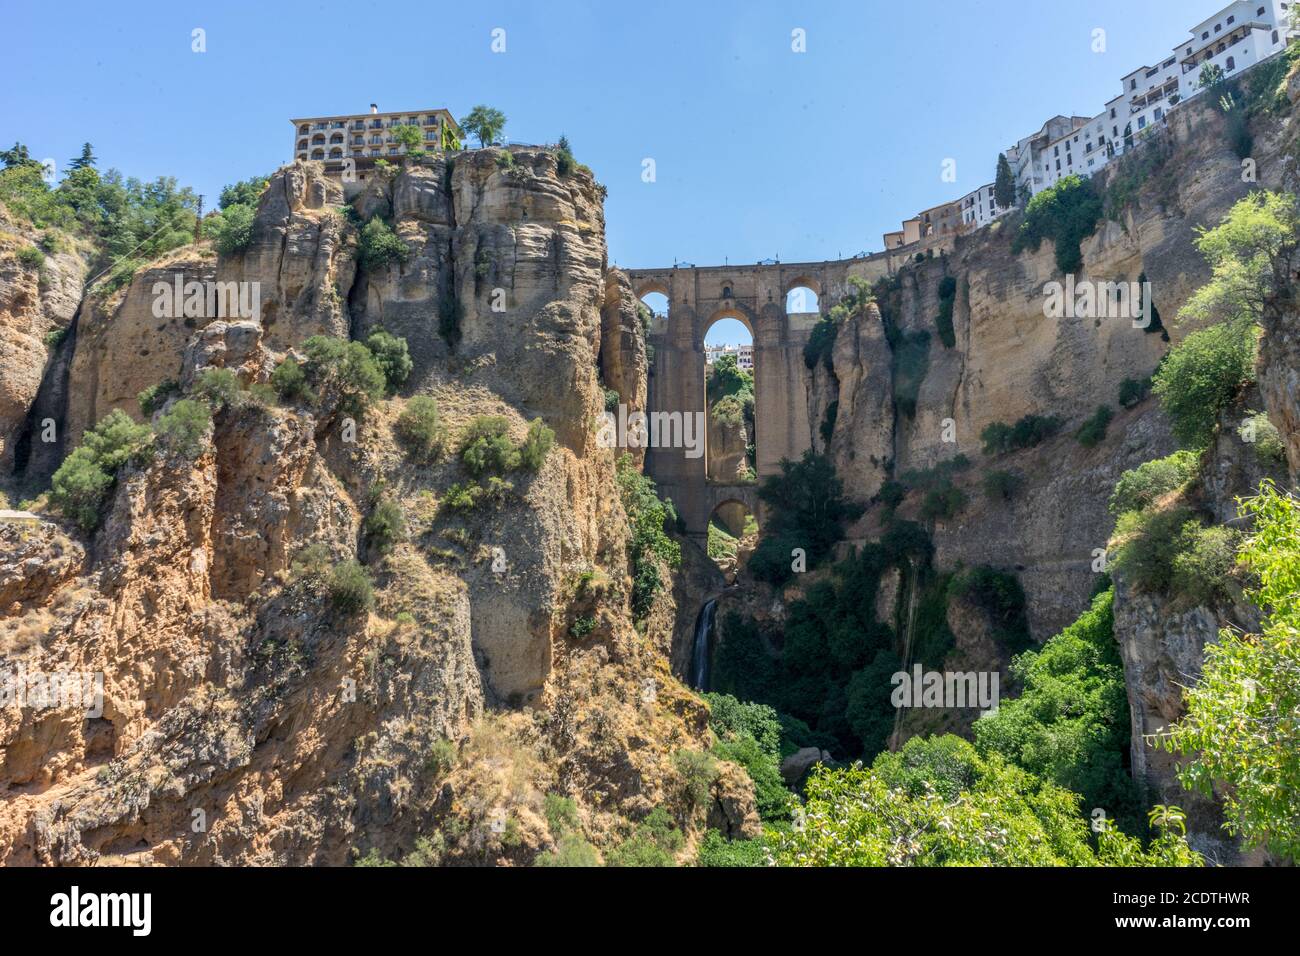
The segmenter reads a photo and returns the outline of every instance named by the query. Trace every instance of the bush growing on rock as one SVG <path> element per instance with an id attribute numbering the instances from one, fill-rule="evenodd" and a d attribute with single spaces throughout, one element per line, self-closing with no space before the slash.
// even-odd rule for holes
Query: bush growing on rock
<path id="1" fill-rule="evenodd" d="M 1192 333 L 1169 352 L 1153 376 L 1153 388 L 1171 422 L 1175 438 L 1187 448 L 1201 448 L 1208 444 L 1214 432 L 1219 415 L 1235 398 L 1242 386 L 1254 380 L 1256 341 L 1256 326 L 1252 323 L 1227 322 Z"/>
<path id="2" fill-rule="evenodd" d="M 413 368 L 406 340 L 382 330 L 377 330 L 368 337 L 365 344 L 372 354 L 384 377 L 386 394 L 390 396 L 396 393 L 409 376 Z"/>
<path id="3" fill-rule="evenodd" d="M 363 414 L 371 402 L 382 396 L 386 385 L 385 376 L 370 350 L 363 343 L 318 335 L 309 338 L 303 343 L 302 350 L 306 357 L 303 367 L 306 381 L 319 398 L 332 399 L 343 413 L 359 416 Z"/>
<path id="4" fill-rule="evenodd" d="M 209 405 L 188 398 L 175 401 L 155 425 L 155 431 L 167 449 L 190 459 L 196 458 L 203 451 L 212 422 L 212 415 Z"/>
<path id="5" fill-rule="evenodd" d="M 1018 494 L 1025 482 L 1024 476 L 1016 472 L 1004 470 L 996 470 L 988 473 L 983 480 L 983 489 L 987 498 L 996 501 L 1010 501 Z"/>
<path id="6" fill-rule="evenodd" d="M 466 428 L 461 441 L 461 459 L 468 471 L 477 478 L 487 474 L 503 474 L 519 466 L 520 462 L 519 451 L 508 438 L 509 422 L 504 416 L 478 416 L 472 420 Z"/>
<path id="7" fill-rule="evenodd" d="M 330 571 L 326 580 L 326 590 L 333 608 L 341 613 L 351 615 L 367 611 L 372 607 L 374 602 L 373 587 L 369 573 L 356 559 L 349 559 L 335 565 Z"/>
<path id="8" fill-rule="evenodd" d="M 542 419 L 538 418 L 531 421 L 526 437 L 518 448 L 520 467 L 534 471 L 540 468 L 554 443 L 554 431 L 545 425 Z"/>
<path id="9" fill-rule="evenodd" d="M 432 396 L 418 395 L 410 399 L 395 423 L 394 431 L 412 459 L 420 464 L 434 461 L 440 453 L 445 437 L 445 430 L 442 424 L 438 404 Z"/>
<path id="10" fill-rule="evenodd" d="M 152 432 L 149 426 L 136 423 L 121 410 L 114 410 L 83 436 L 82 444 L 70 454 L 53 476 L 50 503 L 88 534 L 100 524 L 103 505 L 120 469 L 129 461 L 145 459 L 151 447 Z"/>
<path id="11" fill-rule="evenodd" d="M 363 527 L 368 548 L 372 549 L 379 554 L 386 554 L 399 542 L 405 538 L 406 530 L 404 514 L 399 504 L 390 497 L 384 496 L 378 500 L 367 517 Z"/>
<path id="12" fill-rule="evenodd" d="M 405 263 L 409 257 L 410 251 L 405 242 L 381 219 L 377 217 L 370 220 L 362 229 L 360 234 L 358 256 L 360 264 L 367 269 L 385 268 L 394 263 Z"/>
<path id="13" fill-rule="evenodd" d="M 1099 406 L 1097 410 L 1077 431 L 1075 435 L 1077 441 L 1086 448 L 1092 448 L 1099 444 L 1105 436 L 1114 413 L 1108 406 Z"/>
<path id="14" fill-rule="evenodd" d="M 142 390 L 137 396 L 137 400 L 142 412 L 146 416 L 151 416 L 166 403 L 168 399 L 179 391 L 178 382 L 168 379 Z"/>
<path id="15" fill-rule="evenodd" d="M 1194 452 L 1183 450 L 1166 457 L 1144 463 L 1136 468 L 1125 472 L 1117 483 L 1109 501 L 1108 507 L 1112 515 L 1118 516 L 1129 511 L 1140 511 L 1149 507 L 1159 498 L 1183 487 L 1196 476 L 1199 466 L 1199 456 Z"/>
<path id="16" fill-rule="evenodd" d="M 209 228 L 217 251 L 224 256 L 231 256 L 242 254 L 251 243 L 255 216 L 255 209 L 251 206 L 240 203 L 236 203 L 224 208 L 218 216 L 214 216 Z"/>

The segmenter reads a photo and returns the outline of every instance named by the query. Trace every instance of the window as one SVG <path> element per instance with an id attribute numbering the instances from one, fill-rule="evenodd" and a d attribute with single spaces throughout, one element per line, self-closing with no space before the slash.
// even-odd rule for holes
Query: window
<path id="1" fill-rule="evenodd" d="M 1279 34 L 1277 30 L 1273 30 L 1271 35 L 1271 39 L 1273 44 L 1277 44 L 1279 41 Z"/>
<path id="2" fill-rule="evenodd" d="M 1206 31 L 1202 33 L 1202 40 L 1204 40 L 1208 39 L 1210 35 L 1208 31 Z"/>
<path id="3" fill-rule="evenodd" d="M 1157 107 L 1154 113 L 1154 117 L 1157 122 L 1163 118 L 1163 108 Z"/>
<path id="4" fill-rule="evenodd" d="M 1111 107 L 1110 112 L 1110 118 L 1115 119 L 1116 117 L 1116 109 Z"/>
<path id="5" fill-rule="evenodd" d="M 1145 116 L 1140 116 L 1139 121 L 1138 128 L 1143 129 L 1147 124 L 1147 120 Z"/>
<path id="6" fill-rule="evenodd" d="M 1235 22 L 1235 16 L 1228 16 L 1226 22 L 1229 26 Z"/>
<path id="7" fill-rule="evenodd" d="M 1262 6 L 1257 9 L 1256 16 L 1265 16 L 1265 7 Z"/>
<path id="8" fill-rule="evenodd" d="M 1231 71 L 1235 69 L 1235 57 L 1229 56 L 1226 61 L 1226 70 Z"/>
<path id="9" fill-rule="evenodd" d="M 1214 31 L 1216 34 L 1221 32 L 1222 28 L 1222 24 L 1216 24 L 1214 28 Z"/>
<path id="10" fill-rule="evenodd" d="M 1130 90 L 1135 91 L 1137 87 L 1137 82 L 1136 78 L 1130 80 Z"/>

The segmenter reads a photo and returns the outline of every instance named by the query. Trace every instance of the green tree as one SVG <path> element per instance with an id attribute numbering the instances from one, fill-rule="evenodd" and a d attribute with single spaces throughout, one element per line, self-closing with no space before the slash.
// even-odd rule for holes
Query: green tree
<path id="1" fill-rule="evenodd" d="M 89 533 L 99 526 L 104 504 L 120 469 L 130 461 L 144 461 L 151 447 L 152 432 L 148 425 L 138 424 L 120 409 L 116 409 L 83 435 L 82 444 L 69 455 L 54 474 L 50 494 L 51 505 L 75 522 L 83 531 Z"/>
<path id="2" fill-rule="evenodd" d="M 422 132 L 418 126 L 409 124 L 395 126 L 389 131 L 394 142 L 412 152 L 421 149 L 423 141 Z"/>
<path id="3" fill-rule="evenodd" d="M 1300 692 L 1300 542 L 1300 501 L 1265 481 L 1258 496 L 1241 504 L 1255 524 L 1240 550 L 1241 559 L 1259 584 L 1250 595 L 1264 614 L 1259 634 L 1247 635 L 1225 628 L 1218 643 L 1207 646 L 1203 673 L 1194 686 L 1185 691 L 1186 715 L 1155 742 L 1187 758 L 1179 774 L 1184 785 L 1205 795 L 1218 794 L 1223 798 L 1228 828 L 1251 845 L 1262 846 L 1293 861 L 1300 861 Z"/>
<path id="4" fill-rule="evenodd" d="M 80 156 L 69 161 L 68 166 L 69 170 L 77 170 L 85 168 L 93 168 L 98 160 L 94 155 L 91 142 L 84 142 Z"/>
<path id="5" fill-rule="evenodd" d="M 155 430 L 165 447 L 187 458 L 196 458 L 205 447 L 209 430 L 212 424 L 212 412 L 205 403 L 189 399 L 181 399 L 173 403 L 155 425 Z"/>
<path id="6" fill-rule="evenodd" d="M 16 141 L 13 147 L 7 150 L 0 150 L 0 160 L 6 169 L 21 167 L 29 167 L 41 170 L 41 163 L 31 157 L 27 146 Z"/>
<path id="7" fill-rule="evenodd" d="M 214 217 L 215 222 L 209 232 L 217 249 L 222 255 L 229 256 L 237 255 L 245 251 L 251 242 L 255 215 L 253 207 L 240 204 L 232 204 L 218 217 Z"/>
<path id="8" fill-rule="evenodd" d="M 505 128 L 506 117 L 503 111 L 481 104 L 473 107 L 469 114 L 460 120 L 459 124 L 463 131 L 477 138 L 481 148 L 495 143 Z"/>
<path id="9" fill-rule="evenodd" d="M 1153 376 L 1153 390 L 1170 419 L 1174 437 L 1186 448 L 1204 448 L 1212 438 L 1220 413 L 1232 403 L 1241 388 L 1254 379 L 1257 331 L 1253 323 L 1225 322 L 1190 334 L 1170 351 Z"/>
<path id="10" fill-rule="evenodd" d="M 383 330 L 375 330 L 366 340 L 366 346 L 370 351 L 384 376 L 386 395 L 393 396 L 409 376 L 413 368 L 406 339 L 391 334 Z"/>
<path id="11" fill-rule="evenodd" d="M 997 160 L 994 190 L 994 200 L 998 207 L 1007 211 L 1016 205 L 1016 194 L 1014 177 L 1009 163 L 1005 154 L 1000 153 Z"/>
<path id="12" fill-rule="evenodd" d="M 261 195 L 265 190 L 270 181 L 268 176 L 255 176 L 224 186 L 219 195 L 219 207 L 224 210 L 236 205 L 245 206 L 255 210 L 259 203 Z"/>
<path id="13" fill-rule="evenodd" d="M 393 263 L 405 263 L 409 257 L 410 250 L 405 242 L 379 217 L 374 217 L 362 228 L 359 239 L 359 259 L 364 268 L 375 269 L 388 266 Z"/>
<path id="14" fill-rule="evenodd" d="M 394 431 L 407 450 L 412 459 L 418 463 L 429 463 L 435 460 L 440 452 L 445 438 L 445 429 L 442 424 L 438 404 L 432 396 L 418 395 L 410 398 L 394 426 Z"/>
<path id="15" fill-rule="evenodd" d="M 1026 248 L 1036 250 L 1044 238 L 1055 242 L 1055 258 L 1058 269 L 1066 274 L 1079 272 L 1083 265 L 1081 242 L 1093 233 L 1103 213 L 1104 202 L 1092 180 L 1075 175 L 1068 176 L 1033 196 L 1026 207 L 1024 220 L 1013 242 L 1012 251 L 1017 254 Z"/>

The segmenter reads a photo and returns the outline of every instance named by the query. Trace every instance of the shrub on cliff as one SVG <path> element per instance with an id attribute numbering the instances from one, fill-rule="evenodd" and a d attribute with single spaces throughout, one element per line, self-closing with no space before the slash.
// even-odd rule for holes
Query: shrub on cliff
<path id="1" fill-rule="evenodd" d="M 759 497 L 770 507 L 770 516 L 765 534 L 754 557 L 762 556 L 756 568 L 751 561 L 750 572 L 773 584 L 784 583 L 791 575 L 792 548 L 803 549 L 809 568 L 829 556 L 833 546 L 842 536 L 845 524 L 861 515 L 865 508 L 845 498 L 842 484 L 830 460 L 809 450 L 797 463 L 782 459 L 779 474 L 767 476 L 759 487 Z"/>
<path id="2" fill-rule="evenodd" d="M 441 423 L 440 412 L 436 400 L 430 396 L 416 395 L 409 400 L 394 425 L 394 431 L 412 459 L 421 464 L 432 462 L 438 457 L 445 439 L 445 429 Z"/>
<path id="3" fill-rule="evenodd" d="M 1037 250 L 1044 238 L 1055 242 L 1055 259 L 1058 270 L 1064 274 L 1077 273 L 1083 266 L 1081 242 L 1093 233 L 1103 213 L 1103 202 L 1091 180 L 1076 176 L 1068 176 L 1034 196 L 1026 208 L 1024 220 L 1013 242 L 1012 251 L 1017 255 L 1026 248 Z"/>
<path id="4" fill-rule="evenodd" d="M 540 417 L 531 422 L 524 440 L 518 447 L 519 465 L 525 469 L 535 471 L 541 467 L 554 443 L 554 431 L 547 426 Z"/>
<path id="5" fill-rule="evenodd" d="M 1140 511 L 1149 507 L 1158 499 L 1169 493 L 1182 488 L 1196 476 L 1199 465 L 1199 456 L 1194 452 L 1183 450 L 1162 458 L 1147 462 L 1123 473 L 1110 497 L 1108 507 L 1112 515 L 1118 516 L 1129 511 Z"/>
<path id="6" fill-rule="evenodd" d="M 218 252 L 228 257 L 244 252 L 251 243 L 255 213 L 254 207 L 241 204 L 232 204 L 205 224 L 205 230 L 211 237 Z"/>
<path id="7" fill-rule="evenodd" d="M 677 516 L 671 502 L 659 499 L 654 481 L 637 471 L 630 455 L 624 454 L 616 462 L 616 481 L 631 530 L 628 547 L 633 583 L 631 602 L 634 619 L 642 620 L 650 613 L 655 595 L 665 586 L 658 568 L 659 561 L 667 564 L 669 568 L 676 568 L 681 562 L 681 547 L 668 535 L 667 528 L 676 522 Z"/>
<path id="8" fill-rule="evenodd" d="M 367 269 L 385 268 L 394 263 L 405 263 L 409 257 L 410 251 L 407 245 L 382 219 L 375 217 L 362 227 L 359 239 L 358 256 L 360 264 Z"/>
<path id="9" fill-rule="evenodd" d="M 983 429 L 980 435 L 985 455 L 995 455 L 1036 446 L 1059 431 L 1061 420 L 1055 416 L 1042 416 L 1031 414 L 1020 418 L 1013 426 L 1000 422 L 991 423 Z"/>
<path id="10" fill-rule="evenodd" d="M 351 615 L 369 610 L 373 605 L 373 587 L 369 573 L 356 559 L 349 559 L 335 565 L 329 572 L 326 579 L 326 590 L 332 607 L 341 613 Z"/>
<path id="11" fill-rule="evenodd" d="M 988 616 L 993 626 L 993 637 L 1004 647 L 1015 653 L 1030 647 L 1031 640 L 1026 614 L 1027 602 L 1022 586 L 1014 574 L 985 566 L 981 566 L 962 571 L 954 576 L 948 588 L 949 597 L 967 600 L 983 610 Z"/>
<path id="12" fill-rule="evenodd" d="M 180 399 L 172 404 L 153 427 L 165 448 L 191 459 L 198 457 L 206 445 L 208 433 L 212 425 L 212 412 L 207 404 L 191 399 Z"/>
<path id="13" fill-rule="evenodd" d="M 137 400 L 142 412 L 146 416 L 151 416 L 166 403 L 168 399 L 179 391 L 178 383 L 174 380 L 168 379 L 147 388 L 138 393 Z"/>
<path id="14" fill-rule="evenodd" d="M 1175 438 L 1187 448 L 1205 447 L 1212 438 L 1220 413 L 1229 406 L 1244 385 L 1254 380 L 1257 329 L 1253 323 L 1225 322 L 1190 334 L 1169 352 L 1153 376 L 1153 389 L 1170 420 Z"/>
<path id="15" fill-rule="evenodd" d="M 310 392 L 304 393 L 331 402 L 346 414 L 360 416 L 373 400 L 377 399 L 383 394 L 386 384 L 385 376 L 370 350 L 363 343 L 319 335 L 308 338 L 301 348 L 306 358 L 302 367 L 306 384 L 310 387 Z M 291 384 L 296 375 L 289 374 L 289 381 L 272 379 L 272 383 L 278 392 Z"/>
<path id="16" fill-rule="evenodd" d="M 984 478 L 982 484 L 985 495 L 988 499 L 996 501 L 1009 501 L 1013 499 L 1025 484 L 1025 478 L 1021 473 L 1004 470 L 995 470 L 988 473 Z"/>
<path id="17" fill-rule="evenodd" d="M 363 526 L 367 547 L 377 554 L 386 554 L 406 536 L 406 526 L 403 512 L 399 504 L 390 497 L 382 496 L 375 504 L 367 516 Z"/>
<path id="18" fill-rule="evenodd" d="M 406 339 L 378 329 L 367 338 L 366 345 L 384 376 L 386 394 L 393 395 L 408 378 L 413 368 Z"/>
<path id="19" fill-rule="evenodd" d="M 1090 609 L 1035 651 L 1026 651 L 1012 662 L 1012 676 L 1024 688 L 1018 698 L 1002 701 L 998 709 L 982 716 L 974 725 L 976 747 L 982 755 L 996 752 L 1035 775 L 1082 795 L 1085 814 L 1098 807 L 1130 833 L 1142 832 L 1141 800 L 1124 764 L 1129 747 L 1129 713 L 1123 669 L 1113 631 L 1113 592 L 1108 590 L 1094 600 Z"/>
<path id="20" fill-rule="evenodd" d="M 946 348 L 951 348 L 955 346 L 955 331 L 953 323 L 953 313 L 957 289 L 957 281 L 954 277 L 945 275 L 941 280 L 938 287 L 939 309 L 936 319 L 936 327 L 940 339 Z"/>
<path id="21" fill-rule="evenodd" d="M 1265 612 L 1258 634 L 1246 635 L 1225 629 L 1218 642 L 1208 645 L 1202 676 L 1186 695 L 1186 713 L 1160 745 L 1186 759 L 1178 775 L 1183 785 L 1204 795 L 1223 797 L 1228 830 L 1255 846 L 1263 846 L 1293 861 L 1300 861 L 1300 721 L 1282 715 L 1293 714 L 1300 696 L 1300 646 L 1295 637 L 1300 628 L 1300 502 L 1265 482 L 1258 496 L 1243 503 L 1254 527 L 1241 550 L 1242 559 L 1258 584 L 1251 601 Z"/>
<path id="22" fill-rule="evenodd" d="M 144 461 L 151 448 L 152 432 L 148 425 L 137 424 L 124 412 L 116 409 L 83 435 L 82 444 L 69 455 L 54 474 L 49 498 L 50 504 L 88 533 L 98 527 L 102 517 L 102 508 L 120 469 L 129 461 Z"/>
<path id="23" fill-rule="evenodd" d="M 508 436 L 509 422 L 504 416 L 476 416 L 467 426 L 461 440 L 461 459 L 467 470 L 476 477 L 492 474 L 502 475 L 520 465 L 520 453 Z"/>
<path id="24" fill-rule="evenodd" d="M 1077 441 L 1085 447 L 1090 448 L 1095 447 L 1104 439 L 1114 413 L 1108 406 L 1099 406 L 1097 410 L 1076 432 L 1075 436 Z"/>

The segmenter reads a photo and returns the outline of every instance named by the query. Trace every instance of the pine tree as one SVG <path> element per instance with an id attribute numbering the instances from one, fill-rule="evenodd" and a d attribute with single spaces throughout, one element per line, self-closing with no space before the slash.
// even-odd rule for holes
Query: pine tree
<path id="1" fill-rule="evenodd" d="M 70 169 L 75 170 L 89 167 L 93 168 L 97 160 L 93 153 L 92 144 L 88 142 L 83 144 L 80 156 L 69 161 L 68 165 Z"/>
<path id="2" fill-rule="evenodd" d="M 1014 178 L 1008 161 L 1005 154 L 999 154 L 997 165 L 994 193 L 994 199 L 999 208 L 1005 210 L 1015 205 L 1016 199 L 1016 194 Z"/>

